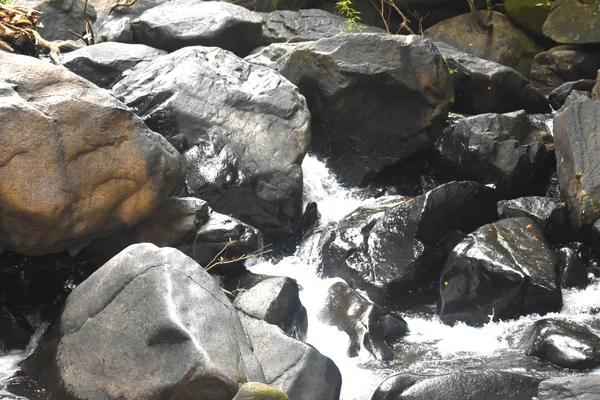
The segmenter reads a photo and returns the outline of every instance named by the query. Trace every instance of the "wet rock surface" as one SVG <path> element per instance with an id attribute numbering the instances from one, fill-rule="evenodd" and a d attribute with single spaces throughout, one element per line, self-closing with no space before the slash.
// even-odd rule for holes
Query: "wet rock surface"
<path id="1" fill-rule="evenodd" d="M 553 40 L 559 43 L 579 44 L 600 43 L 600 14 L 597 12 L 600 6 L 599 0 L 591 0 L 583 2 L 573 2 L 566 0 L 557 0 L 553 2 L 551 10 L 548 17 L 543 26 L 543 33 Z"/>
<path id="2" fill-rule="evenodd" d="M 483 114 L 463 119 L 446 129 L 435 145 L 436 155 L 440 162 L 442 174 L 446 175 L 446 179 L 472 180 L 485 184 L 493 184 L 501 197 L 511 197 L 528 194 L 543 193 L 548 177 L 548 166 L 555 162 L 552 158 L 552 137 L 547 131 L 539 129 L 531 124 L 523 111 L 509 114 Z"/>
<path id="3" fill-rule="evenodd" d="M 538 400 L 569 400 L 573 399 L 582 400 L 594 400 L 600 396 L 600 375 L 592 375 L 580 376 L 571 376 L 548 379 L 539 383 Z"/>
<path id="4" fill-rule="evenodd" d="M 575 90 L 582 91 L 591 92 L 595 85 L 596 81 L 591 79 L 582 79 L 577 81 L 564 83 L 555 89 L 551 92 L 548 98 L 550 104 L 554 110 L 559 110 L 566 101 L 567 97 Z"/>
<path id="5" fill-rule="evenodd" d="M 527 355 L 537 357 L 564 368 L 579 369 L 588 369 L 597 367 L 600 363 L 600 332 L 596 331 L 585 325 L 567 320 L 542 319 L 537 321 L 528 336 L 525 351 Z"/>
<path id="6" fill-rule="evenodd" d="M 562 298 L 559 282 L 558 261 L 556 255 L 546 243 L 543 233 L 530 218 L 510 218 L 483 226 L 467 236 L 464 240 L 453 249 L 445 264 L 440 280 L 440 297 L 438 303 L 438 315 L 445 324 L 452 324 L 461 321 L 471 325 L 482 325 L 491 319 L 500 320 L 512 318 L 531 313 L 544 314 L 553 311 L 558 311 L 562 306 Z"/>
<path id="7" fill-rule="evenodd" d="M 453 182 L 441 186 L 419 197 L 413 198 L 393 197 L 383 198 L 368 206 L 361 207 L 344 218 L 326 234 L 322 243 L 322 272 L 324 276 L 344 278 L 352 287 L 365 290 L 376 299 L 383 299 L 401 309 L 411 304 L 405 299 L 415 296 L 413 292 L 439 278 L 444 255 L 444 242 L 451 249 L 461 235 L 456 236 L 456 231 L 469 232 L 481 224 L 497 218 L 493 196 L 485 187 L 473 182 Z"/>
<path id="8" fill-rule="evenodd" d="M 402 400 L 406 399 L 423 400 L 485 399 L 492 400 L 529 400 L 537 394 L 537 389 L 540 379 L 530 377 L 513 373 L 489 371 L 488 372 L 471 374 L 461 373 L 429 377 L 421 375 L 401 374 L 393 376 L 384 381 L 374 394 L 371 400 Z"/>
<path id="9" fill-rule="evenodd" d="M 453 96 L 451 82 L 442 57 L 430 41 L 416 36 L 392 36 L 380 34 L 364 34 L 348 33 L 313 42 L 290 45 L 271 45 L 246 60 L 273 67 L 298 87 L 307 100 L 312 116 L 312 151 L 329 159 L 328 164 L 344 183 L 353 185 L 366 184 L 372 176 L 383 168 L 410 156 L 433 142 L 439 135 Z"/>
<path id="10" fill-rule="evenodd" d="M 297 234 L 302 214 L 301 204 L 302 176 L 300 164 L 310 144 L 310 116 L 304 98 L 294 86 L 274 71 L 248 63 L 223 50 L 205 47 L 188 47 L 157 59 L 150 65 L 139 66 L 113 88 L 114 93 L 135 109 L 149 126 L 166 137 L 183 153 L 187 166 L 186 183 L 190 194 L 206 200 L 212 208 L 218 212 L 231 215 L 259 229 L 269 237 L 280 240 Z"/>

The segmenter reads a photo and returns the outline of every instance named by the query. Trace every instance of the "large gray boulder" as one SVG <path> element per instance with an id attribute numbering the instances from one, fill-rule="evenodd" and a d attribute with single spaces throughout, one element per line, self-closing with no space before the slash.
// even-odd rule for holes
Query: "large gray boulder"
<path id="1" fill-rule="evenodd" d="M 600 101 L 590 99 L 584 96 L 580 97 L 574 93 L 569 96 L 566 105 L 554 116 L 554 132 L 558 179 L 562 195 L 568 205 L 572 225 L 577 229 L 589 229 L 594 222 L 600 217 L 600 159 L 596 156 L 600 150 Z"/>
<path id="2" fill-rule="evenodd" d="M 40 21 L 42 26 L 37 30 L 45 40 L 61 40 L 78 39 L 71 31 L 81 35 L 86 32 L 86 22 L 84 15 L 85 0 L 16 0 L 11 2 L 11 5 L 25 7 L 37 10 L 41 13 Z M 96 20 L 96 11 L 92 5 L 88 4 L 86 11 L 87 16 L 92 23 Z"/>
<path id="3" fill-rule="evenodd" d="M 134 225 L 143 219 L 183 181 L 183 168 L 182 157 L 164 138 L 153 132 L 127 107 L 108 93 L 66 69 L 30 57 L 3 53 L 0 62 L 2 70 L 0 100 L 0 135 L 2 142 L 0 157 L 0 179 L 2 186 L 0 193 L 0 241 L 6 248 L 19 253 L 35 255 L 61 251 L 95 238 L 106 236 Z"/>
<path id="4" fill-rule="evenodd" d="M 332 361 L 310 346 L 287 336 L 281 329 L 264 321 L 250 317 L 240 312 L 240 318 L 256 356 L 263 368 L 266 383 L 285 392 L 293 400 L 339 400 L 342 378 L 338 368 Z"/>
<path id="5" fill-rule="evenodd" d="M 306 98 L 313 117 L 313 134 L 312 151 L 328 159 L 328 165 L 344 183 L 356 185 L 367 183 L 371 177 L 386 166 L 396 163 L 418 152 L 430 144 L 439 136 L 453 97 L 453 91 L 446 65 L 433 43 L 419 36 L 398 36 L 370 33 L 347 33 L 324 39 L 294 45 L 278 44 L 267 47 L 246 60 L 274 68 L 296 85 Z"/>
<path id="6" fill-rule="evenodd" d="M 457 322 L 464 322 L 469 325 L 481 325 L 489 322 L 491 317 L 494 321 L 514 318 L 531 313 L 545 314 L 549 312 L 558 311 L 562 306 L 562 296 L 559 283 L 558 264 L 557 256 L 547 244 L 542 232 L 530 218 L 521 217 L 505 219 L 482 227 L 470 234 L 453 249 L 444 266 L 439 286 L 438 315 L 444 323 L 452 325 Z"/>
<path id="7" fill-rule="evenodd" d="M 204 199 L 218 212 L 231 215 L 258 228 L 265 234 L 280 240 L 293 235 L 298 231 L 302 213 L 302 173 L 300 165 L 310 143 L 310 115 L 305 100 L 296 87 L 276 72 L 244 61 L 224 50 L 197 46 L 185 48 L 158 58 L 151 64 L 139 65 L 113 87 L 113 92 L 127 104 L 134 108 L 149 126 L 169 139 L 183 153 L 187 166 L 187 184 L 190 194 Z"/>
<path id="8" fill-rule="evenodd" d="M 538 400 L 595 400 L 600 398 L 600 375 L 594 374 L 589 375 L 580 375 L 560 377 L 548 379 L 540 382 L 538 390 Z"/>
<path id="9" fill-rule="evenodd" d="M 156 48 L 172 51 L 188 46 L 202 45 L 219 47 L 231 51 L 240 56 L 244 56 L 261 43 L 262 29 L 262 20 L 261 16 L 242 7 L 223 2 L 198 0 L 174 0 L 149 9 L 132 22 L 133 40 L 137 43 L 142 43 Z"/>
<path id="10" fill-rule="evenodd" d="M 277 10 L 263 16 L 264 21 L 263 26 L 263 43 L 267 44 L 283 42 L 288 43 L 311 41 L 333 36 L 345 31 L 348 27 L 348 20 L 342 16 L 320 9 L 305 9 L 297 11 Z M 372 32 L 385 32 L 380 28 L 366 26 L 360 31 L 365 33 Z"/>
<path id="11" fill-rule="evenodd" d="M 582 79 L 595 79 L 597 71 L 600 69 L 600 54 L 594 49 L 578 45 L 561 45 L 539 53 L 534 58 L 531 66 L 530 77 L 532 85 L 545 95 L 550 94 L 552 90 L 567 82 L 576 81 Z"/>
<path id="12" fill-rule="evenodd" d="M 455 99 L 451 109 L 457 112 L 469 114 L 492 113 L 502 113 L 511 111 L 524 110 L 529 113 L 545 113 L 551 111 L 545 96 L 532 86 L 523 75 L 512 68 L 459 50 L 442 42 L 435 42 L 437 47 L 443 56 L 451 73 L 451 77 L 454 87 Z"/>
<path id="13" fill-rule="evenodd" d="M 161 55 L 167 54 L 166 52 L 148 46 L 137 44 L 114 43 L 108 42 L 85 47 L 65 54 L 62 60 L 62 64 L 70 70 L 75 73 L 103 88 L 111 88 L 115 83 L 121 79 L 123 72 L 134 67 L 137 63 L 152 61 Z"/>
<path id="14" fill-rule="evenodd" d="M 545 130 L 540 129 L 531 123 L 524 111 L 503 114 L 482 114 L 460 120 L 455 124 L 446 128 L 436 143 L 434 152 L 441 165 L 441 174 L 448 179 L 472 180 L 484 184 L 493 184 L 501 197 L 509 198 L 530 194 L 543 193 L 547 182 L 550 168 L 554 162 L 552 155 L 553 146 L 551 134 Z"/>
<path id="15" fill-rule="evenodd" d="M 150 243 L 131 246 L 112 259 L 76 288 L 68 298 L 61 315 L 42 339 L 37 349 L 23 364 L 24 370 L 59 398 L 89 400 L 102 398 L 137 399 L 155 399 L 162 398 L 231 400 L 238 390 L 240 381 L 263 381 L 262 370 L 250 347 L 235 309 L 212 277 L 190 258 L 172 248 L 160 249 Z"/>
<path id="16" fill-rule="evenodd" d="M 515 26 L 510 21 L 506 16 L 497 12 L 492 12 L 492 29 L 481 28 L 480 21 L 487 18 L 486 11 L 478 11 L 477 14 L 467 13 L 443 21 L 426 30 L 423 35 L 433 40 L 444 42 L 460 50 L 491 61 L 513 68 L 528 79 L 534 55 L 544 50 L 536 42 Z"/>
<path id="17" fill-rule="evenodd" d="M 483 400 L 531 400 L 536 394 L 540 379 L 514 373 L 494 371 L 475 373 L 457 373 L 445 375 L 431 376 L 403 373 L 391 376 L 381 384 L 370 400 Z"/>
<path id="18" fill-rule="evenodd" d="M 600 14 L 598 11 L 600 8 L 600 0 L 577 1 L 565 0 L 555 0 L 552 5 L 551 11 L 543 26 L 543 32 L 546 36 L 559 43 L 572 44 L 595 44 L 600 43 Z"/>

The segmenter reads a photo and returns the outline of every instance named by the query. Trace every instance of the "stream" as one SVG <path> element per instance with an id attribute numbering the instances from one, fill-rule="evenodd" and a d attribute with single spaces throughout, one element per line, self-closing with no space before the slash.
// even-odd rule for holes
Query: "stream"
<path id="1" fill-rule="evenodd" d="M 538 377 L 551 377 L 581 372 L 558 368 L 532 357 L 526 357 L 518 346 L 530 326 L 541 317 L 537 315 L 530 315 L 516 320 L 500 322 L 490 322 L 479 329 L 458 323 L 455 327 L 446 326 L 439 321 L 434 312 L 426 313 L 403 314 L 411 332 L 399 342 L 394 350 L 401 357 L 390 363 L 379 362 L 363 348 L 358 357 L 351 358 L 347 357 L 348 336 L 336 328 L 322 323 L 318 317 L 329 287 L 340 279 L 320 279 L 316 271 L 320 255 L 318 250 L 319 236 L 317 227 L 316 233 L 308 237 L 297 249 L 295 253 L 276 262 L 264 259 L 250 260 L 247 264 L 252 272 L 270 275 L 286 276 L 296 279 L 301 289 L 300 298 L 308 313 L 308 329 L 307 342 L 334 361 L 341 371 L 343 382 L 340 400 L 369 400 L 380 383 L 393 373 L 400 371 L 427 374 L 439 374 L 463 370 L 478 371 L 491 369 L 517 372 Z M 366 204 L 373 199 L 363 198 L 362 191 L 342 187 L 324 165 L 312 155 L 308 155 L 303 163 L 304 181 L 304 202 L 317 201 L 321 217 L 320 226 L 339 220 L 359 206 Z M 566 318 L 592 325 L 598 324 L 598 300 L 600 296 L 600 281 L 594 281 L 584 290 L 563 290 L 564 306 L 561 312 L 545 317 Z M 18 370 L 18 363 L 34 349 L 42 332 L 40 328 L 25 351 L 14 351 L 0 357 L 0 387 Z M 600 368 L 593 371 L 585 371 L 600 373 Z"/>

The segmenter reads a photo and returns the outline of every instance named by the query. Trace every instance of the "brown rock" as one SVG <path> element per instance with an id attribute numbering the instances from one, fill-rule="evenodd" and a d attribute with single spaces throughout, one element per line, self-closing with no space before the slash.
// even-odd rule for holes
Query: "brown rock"
<path id="1" fill-rule="evenodd" d="M 546 36 L 559 43 L 568 44 L 581 44 L 600 43 L 600 0 L 555 0 L 549 15 L 543 26 L 543 32 Z"/>
<path id="2" fill-rule="evenodd" d="M 497 12 L 492 12 L 492 21 L 493 27 L 489 29 L 481 28 L 479 19 L 485 21 L 486 17 L 486 11 L 479 11 L 477 19 L 472 13 L 463 14 L 441 22 L 426 30 L 424 35 L 436 41 L 442 41 L 460 50 L 491 61 L 513 68 L 528 78 L 533 56 L 544 50 L 523 32 L 512 24 L 506 16 Z"/>
<path id="3" fill-rule="evenodd" d="M 63 68 L 54 66 L 30 57 L 4 54 L 0 58 L 2 77 L 0 84 L 0 202 L 0 243 L 10 250 L 28 255 L 37 255 L 61 251 L 82 242 L 107 235 L 135 224 L 147 216 L 183 179 L 182 161 L 180 155 L 166 140 L 146 127 L 127 107 L 103 90 Z"/>

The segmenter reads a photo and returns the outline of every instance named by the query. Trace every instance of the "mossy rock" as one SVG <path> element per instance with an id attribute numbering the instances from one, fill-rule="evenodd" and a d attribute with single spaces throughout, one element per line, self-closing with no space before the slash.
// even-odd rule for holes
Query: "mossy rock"
<path id="1" fill-rule="evenodd" d="M 256 382 L 249 382 L 242 385 L 233 399 L 234 400 L 289 400 L 287 394 L 279 389 L 270 386 L 262 383 Z"/>
<path id="2" fill-rule="evenodd" d="M 552 1 L 548 0 L 506 0 L 504 4 L 506 14 L 514 24 L 530 35 L 538 37 L 543 37 L 542 28 L 550 12 Z"/>
<path id="3" fill-rule="evenodd" d="M 563 44 L 600 44 L 600 0 L 554 0 L 550 13 L 543 27 L 543 31 L 544 35 L 557 42 Z"/>

